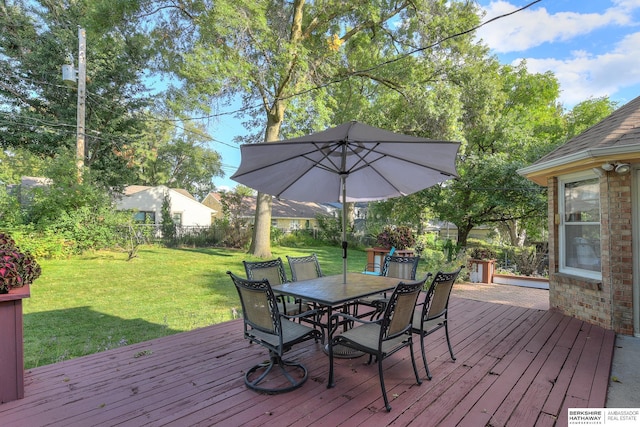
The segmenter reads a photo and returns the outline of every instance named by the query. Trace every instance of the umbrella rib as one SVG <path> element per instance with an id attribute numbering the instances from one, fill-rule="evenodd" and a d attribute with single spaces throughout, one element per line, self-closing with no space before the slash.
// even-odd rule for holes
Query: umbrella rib
<path id="1" fill-rule="evenodd" d="M 268 165 L 271 166 L 276 166 L 289 161 L 298 157 L 303 157 L 308 159 L 313 162 L 313 159 L 311 159 L 306 156 L 318 150 L 309 150 L 309 151 L 301 154 L 297 154 L 288 156 L 281 159 L 273 162 Z M 264 166 L 256 166 L 249 170 L 243 172 L 239 174 L 234 174 L 234 177 L 241 177 L 252 173 L 257 172 L 264 168 Z"/>
<path id="2" fill-rule="evenodd" d="M 284 187 L 279 193 L 274 196 L 279 197 L 281 194 L 285 192 L 302 176 L 303 176 L 315 167 L 326 170 L 326 171 L 337 174 L 340 174 L 341 172 L 335 163 L 329 158 L 329 154 L 331 150 L 324 151 L 323 148 L 325 149 L 329 147 L 335 143 L 330 143 L 322 148 L 316 142 L 312 143 L 316 148 L 316 150 L 311 150 L 306 153 L 300 154 L 296 156 L 292 156 L 288 158 L 288 160 L 297 157 L 302 157 L 310 161 L 310 166 L 300 173 L 295 179 L 291 180 L 290 184 Z M 317 152 L 322 153 L 323 159 L 326 159 L 335 169 L 328 167 L 320 162 L 308 157 L 308 155 Z"/>
<path id="3" fill-rule="evenodd" d="M 414 161 L 408 158 L 401 157 L 390 153 L 383 153 L 376 150 L 376 149 L 380 144 L 379 142 L 375 147 L 373 147 L 369 150 L 367 154 L 371 153 L 375 153 L 380 155 L 381 157 L 375 159 L 369 163 L 362 159 L 365 163 L 365 164 L 356 169 L 352 169 L 348 172 L 353 172 L 372 165 L 382 159 L 388 157 L 418 166 L 425 167 L 429 168 L 442 174 L 449 177 L 457 177 L 457 174 L 453 174 L 444 170 L 440 168 L 425 164 Z"/>

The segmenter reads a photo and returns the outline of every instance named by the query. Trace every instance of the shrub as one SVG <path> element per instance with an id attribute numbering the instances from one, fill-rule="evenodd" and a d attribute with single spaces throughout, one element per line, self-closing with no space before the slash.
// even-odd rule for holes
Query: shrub
<path id="1" fill-rule="evenodd" d="M 384 248 L 390 249 L 390 248 L 394 247 L 398 250 L 403 250 L 414 246 L 416 241 L 413 232 L 409 227 L 403 226 L 385 226 L 383 230 L 377 235 L 377 244 Z"/>

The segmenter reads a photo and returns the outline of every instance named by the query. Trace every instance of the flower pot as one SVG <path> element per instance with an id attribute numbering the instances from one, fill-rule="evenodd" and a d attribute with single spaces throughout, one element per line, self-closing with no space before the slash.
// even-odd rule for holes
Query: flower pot
<path id="1" fill-rule="evenodd" d="M 13 289 L 6 294 L 0 295 L 0 344 L 0 374 L 0 403 L 13 401 L 24 397 L 24 368 L 23 345 L 23 325 L 22 300 L 30 296 L 29 284 L 19 288 Z"/>

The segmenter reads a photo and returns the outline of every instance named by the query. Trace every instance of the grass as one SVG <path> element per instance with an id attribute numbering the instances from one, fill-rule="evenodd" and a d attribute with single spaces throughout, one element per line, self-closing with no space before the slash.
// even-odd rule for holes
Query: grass
<path id="1" fill-rule="evenodd" d="M 226 272 L 230 270 L 239 275 L 245 275 L 242 260 L 256 260 L 245 252 L 227 249 L 169 249 L 157 247 L 145 247 L 139 250 L 139 257 L 126 262 L 126 254 L 104 251 L 63 260 L 41 260 L 42 275 L 31 287 L 31 297 L 23 301 L 24 323 L 24 356 L 27 369 L 172 334 L 231 320 L 234 308 L 239 310 L 239 298 Z M 274 257 L 282 257 L 286 265 L 286 255 L 299 256 L 316 252 L 325 275 L 342 273 L 342 250 L 336 247 L 292 248 L 275 246 L 272 251 Z M 365 251 L 349 250 L 349 271 L 360 272 L 366 263 Z"/>

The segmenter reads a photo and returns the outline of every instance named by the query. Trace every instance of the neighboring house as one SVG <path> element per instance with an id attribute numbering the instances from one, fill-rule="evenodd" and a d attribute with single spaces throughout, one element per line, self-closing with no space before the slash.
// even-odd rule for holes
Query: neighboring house
<path id="1" fill-rule="evenodd" d="M 43 188 L 51 185 L 53 181 L 51 179 L 42 177 L 34 177 L 22 176 L 20 184 L 15 184 L 7 185 L 7 193 L 16 196 L 21 206 L 27 206 L 31 204 L 33 197 L 33 190 L 37 188 Z"/>
<path id="2" fill-rule="evenodd" d="M 458 234 L 458 230 L 456 225 L 450 222 L 444 221 L 435 221 L 429 220 L 425 231 L 437 233 L 440 239 L 449 239 L 457 241 Z M 480 225 L 472 228 L 467 237 L 471 239 L 485 240 L 489 240 L 493 235 L 497 233 L 496 229 L 486 225 Z"/>
<path id="3" fill-rule="evenodd" d="M 209 227 L 212 222 L 212 217 L 216 214 L 215 210 L 200 203 L 188 191 L 181 189 L 172 189 L 162 185 L 154 187 L 133 185 L 125 188 L 123 194 L 116 199 L 116 209 L 121 210 L 130 210 L 135 212 L 136 219 L 142 222 L 147 222 L 158 225 L 162 223 L 161 212 L 165 194 L 169 195 L 170 202 L 169 211 L 176 225 L 184 227 Z"/>
<path id="4" fill-rule="evenodd" d="M 298 230 L 313 230 L 318 228 L 316 216 L 334 216 L 332 207 L 312 202 L 298 202 L 273 198 L 272 205 L 272 226 L 286 232 Z M 256 206 L 256 197 L 248 198 L 247 208 L 244 215 L 253 225 Z"/>
<path id="5" fill-rule="evenodd" d="M 640 96 L 618 109 L 609 116 L 531 165 L 520 170 L 520 174 L 541 185 L 548 187 L 549 253 L 549 270 L 550 308 L 622 334 L 640 336 L 640 249 L 640 196 Z"/>
<path id="6" fill-rule="evenodd" d="M 220 193 L 214 192 L 209 192 L 202 202 L 202 204 L 211 208 L 216 211 L 215 218 L 219 219 L 223 218 L 223 208 L 220 197 L 221 197 Z"/>
<path id="7" fill-rule="evenodd" d="M 272 198 L 272 226 L 286 232 L 302 229 L 308 229 L 312 230 L 318 228 L 316 216 L 334 216 L 335 210 L 330 206 L 320 204 L 312 202 L 297 202 Z M 256 197 L 245 197 L 243 204 L 244 210 L 241 217 L 247 220 L 247 224 L 253 224 L 255 220 Z M 216 192 L 211 192 L 205 198 L 202 203 L 217 210 L 216 218 L 222 218 L 222 213 L 221 194 Z"/>

